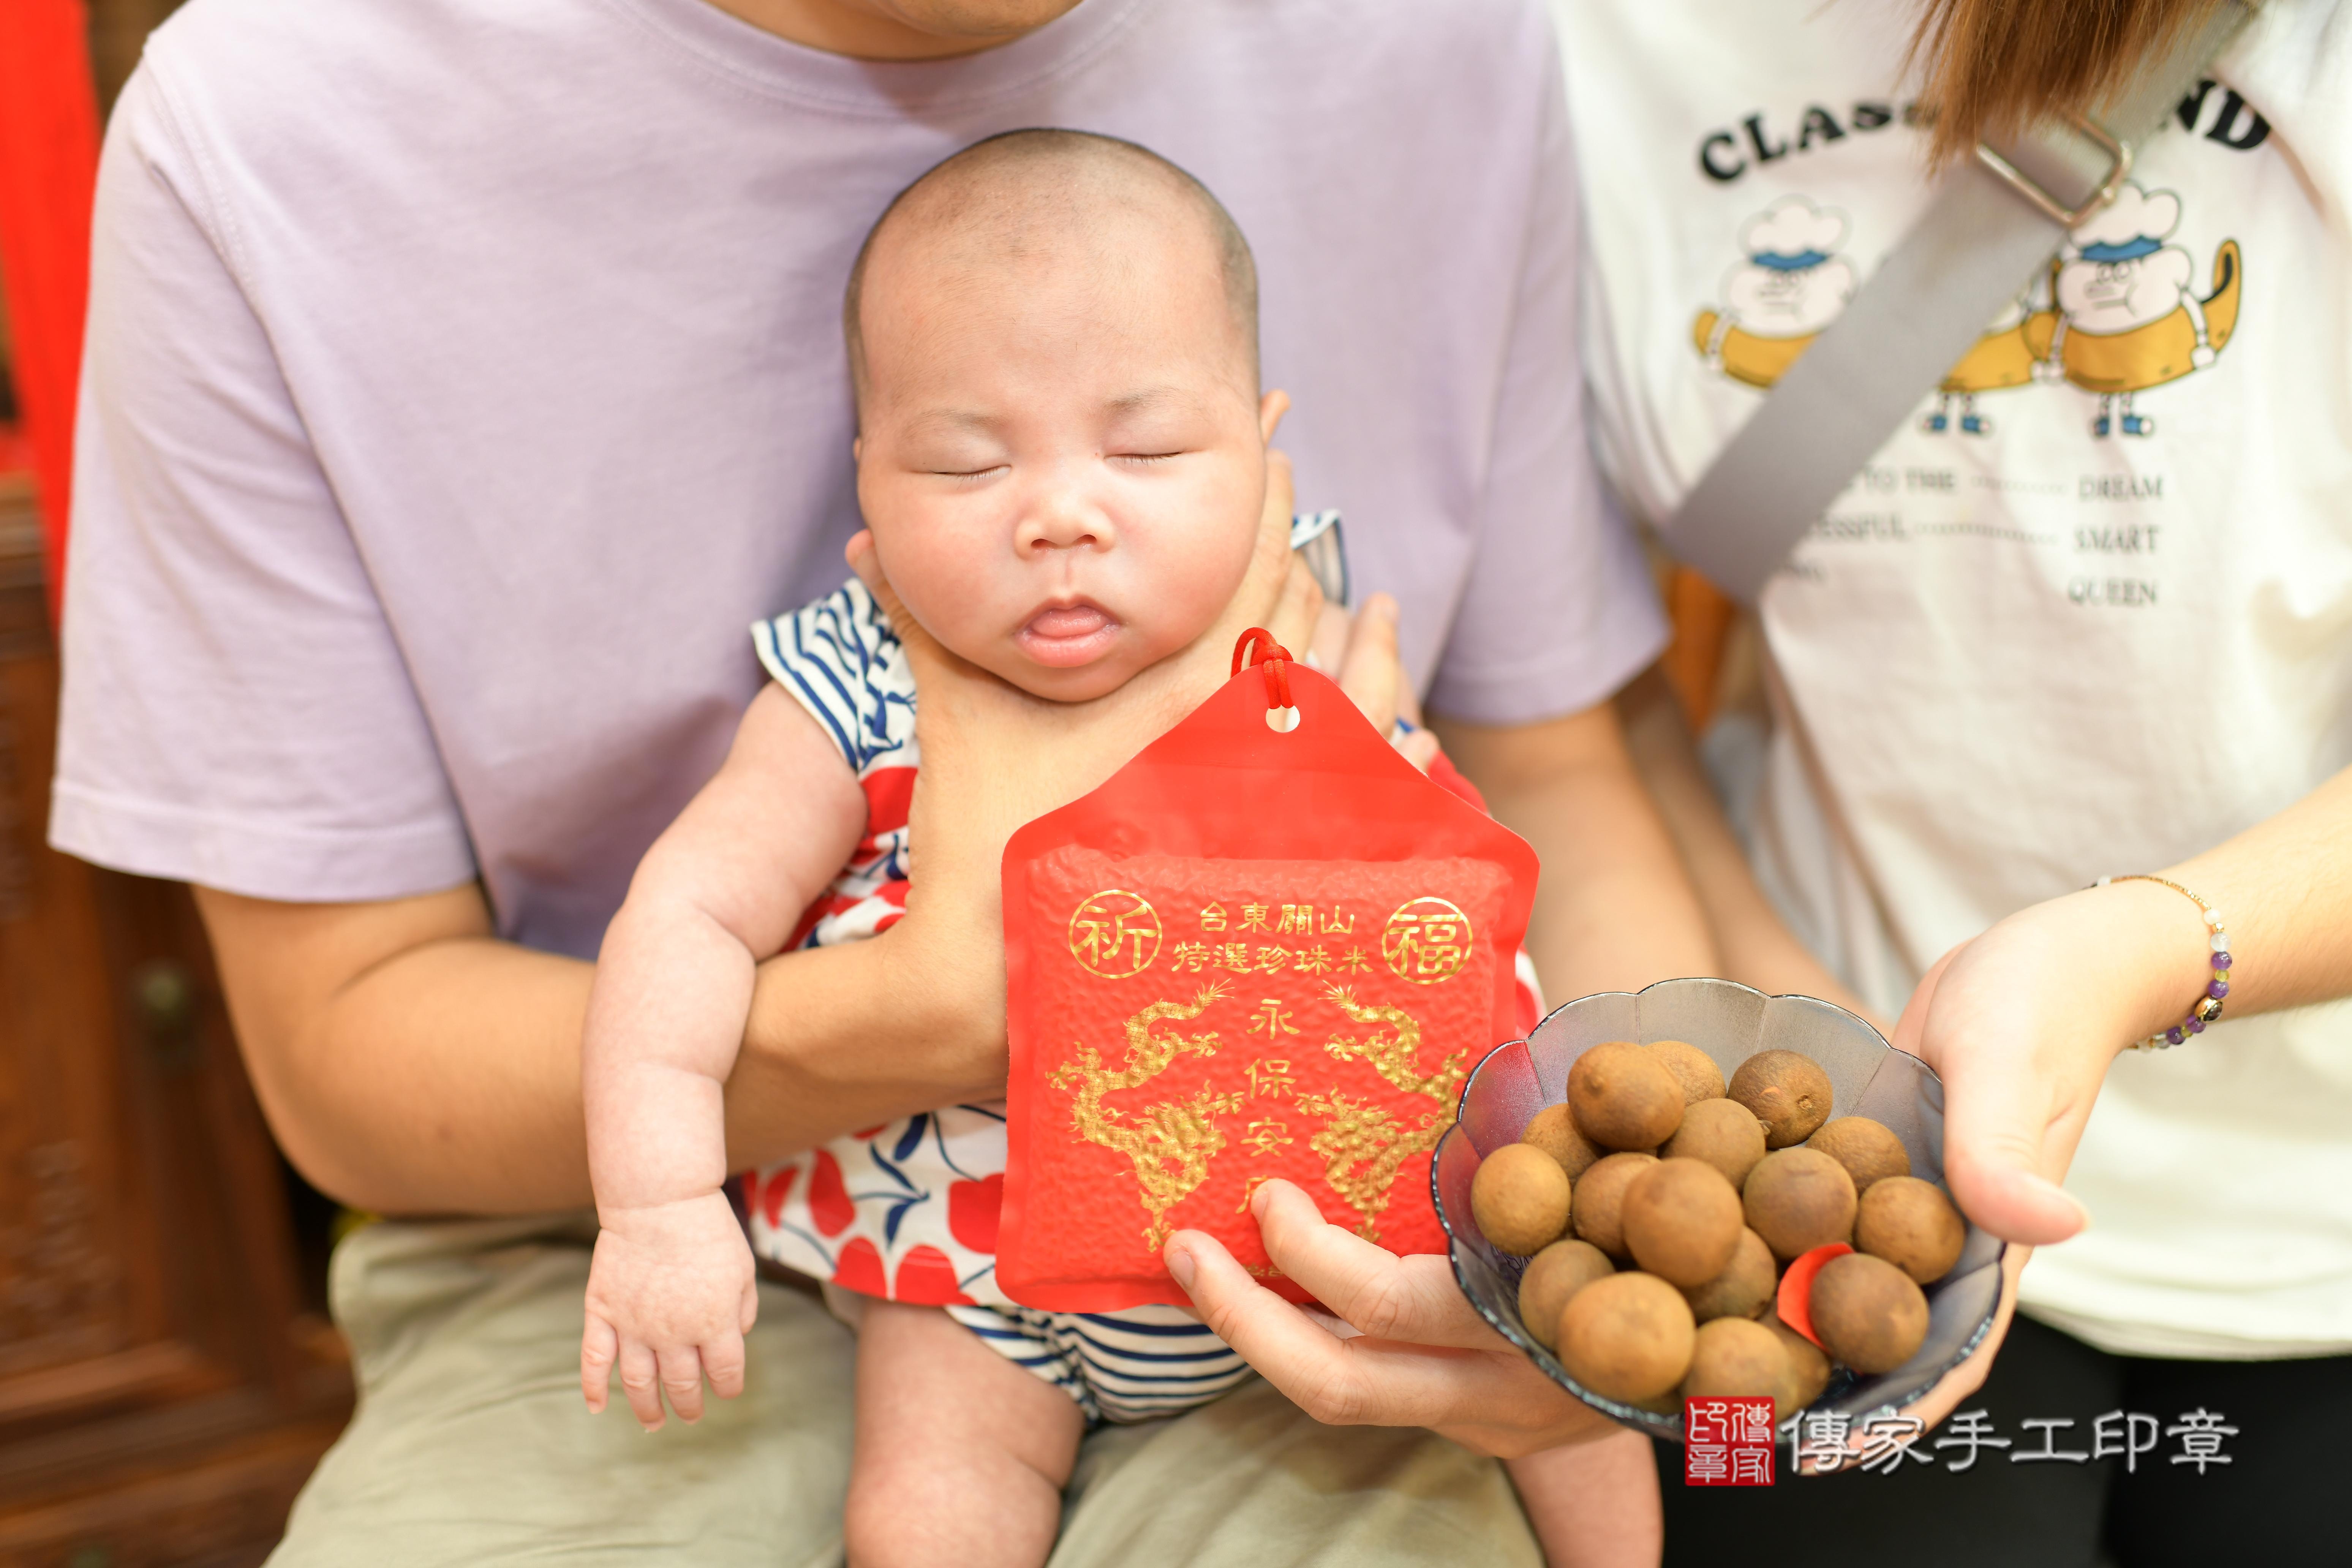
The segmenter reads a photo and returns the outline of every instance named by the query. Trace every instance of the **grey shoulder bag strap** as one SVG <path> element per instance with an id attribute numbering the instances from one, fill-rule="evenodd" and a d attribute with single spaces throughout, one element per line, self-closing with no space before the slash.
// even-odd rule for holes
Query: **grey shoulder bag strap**
<path id="1" fill-rule="evenodd" d="M 1750 604 L 1832 501 L 2078 224 L 2112 201 L 2131 170 L 2134 149 L 2156 132 L 2252 15 L 2243 0 L 2225 0 L 2201 26 L 2185 31 L 2165 56 L 2144 68 L 2096 121 L 2085 119 L 2049 127 L 2000 150 L 1979 143 L 1977 159 L 1953 171 L 1913 230 L 1768 395 L 1762 405 L 1718 455 L 1662 532 L 1673 552 L 1730 595 Z"/>

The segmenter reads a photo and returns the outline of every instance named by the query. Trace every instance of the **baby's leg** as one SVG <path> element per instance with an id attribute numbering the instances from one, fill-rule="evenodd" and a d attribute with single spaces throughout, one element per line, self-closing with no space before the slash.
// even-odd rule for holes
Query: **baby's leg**
<path id="1" fill-rule="evenodd" d="M 1662 1557 L 1664 1525 L 1651 1439 L 1637 1432 L 1622 1429 L 1602 1439 L 1540 1451 L 1509 1462 L 1508 1468 L 1525 1510 L 1551 1568 L 1654 1568 Z"/>
<path id="2" fill-rule="evenodd" d="M 845 1523 L 850 1568 L 879 1568 L 950 1563 L 971 1568 L 1035 1568 L 1045 1562 L 1057 1534 L 1063 1488 L 1069 1477 L 1085 1422 L 1069 1395 L 1003 1356 L 940 1310 L 871 1300 L 866 1305 L 859 1329 L 854 1466 Z"/>

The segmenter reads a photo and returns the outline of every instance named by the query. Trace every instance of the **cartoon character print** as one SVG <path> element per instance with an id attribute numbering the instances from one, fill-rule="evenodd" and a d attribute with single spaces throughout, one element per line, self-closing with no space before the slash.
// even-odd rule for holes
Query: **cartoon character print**
<path id="1" fill-rule="evenodd" d="M 2134 395 L 2211 365 L 2234 332 L 2241 303 L 2243 262 L 2236 240 L 2224 240 L 2214 254 L 2210 293 L 2200 300 L 2194 290 L 2195 262 L 2187 248 L 2165 243 L 2179 226 L 2182 210 L 2179 195 L 2126 183 L 2114 203 L 2072 231 L 2053 273 L 2054 311 L 2046 346 L 2039 354 L 2042 379 L 2063 379 L 2099 395 L 2093 436 L 2149 436 L 2156 423 L 2134 409 Z"/>
<path id="2" fill-rule="evenodd" d="M 1693 341 L 1712 369 L 1745 384 L 1770 388 L 1820 333 L 1840 315 L 1859 285 L 1855 268 L 1838 252 L 1850 226 L 1843 212 L 1819 207 L 1802 195 L 1781 197 L 1743 224 L 1738 239 L 1747 258 L 1725 274 L 1721 310 L 1700 310 L 1693 324 Z"/>
<path id="3" fill-rule="evenodd" d="M 1942 434 L 1956 427 L 1961 435 L 1982 437 L 1991 435 L 1995 422 L 1977 408 L 1978 395 L 2029 384 L 2036 378 L 2041 362 L 2037 343 L 2046 343 L 2054 318 L 2045 304 L 2037 310 L 2036 295 L 2047 292 L 2044 281 L 2039 280 L 2005 305 L 1977 342 L 1939 382 L 1934 405 L 1920 421 L 1920 428 L 1929 434 Z M 1958 417 L 1952 416 L 1956 399 Z"/>
<path id="4" fill-rule="evenodd" d="M 2239 242 L 2224 239 L 2215 250 L 2207 294 L 2195 292 L 2195 261 L 2186 247 L 2168 243 L 2182 219 L 2179 195 L 2126 182 L 2114 202 L 2074 229 L 2050 268 L 2008 303 L 1940 383 L 1918 426 L 1925 433 L 1988 437 L 1996 426 L 1977 405 L 1980 394 L 2064 381 L 2097 395 L 2093 436 L 2144 437 L 2154 433 L 2155 420 L 2134 407 L 2135 395 L 2210 366 L 2233 336 L 2241 308 L 2243 264 Z M 1855 268 L 1837 251 L 1847 237 L 1847 218 L 1801 195 L 1788 195 L 1750 217 L 1739 231 L 1746 259 L 1726 273 L 1720 309 L 1701 309 L 1693 322 L 1693 342 L 1715 372 L 1750 386 L 1769 389 L 1843 310 L 1859 287 Z"/>

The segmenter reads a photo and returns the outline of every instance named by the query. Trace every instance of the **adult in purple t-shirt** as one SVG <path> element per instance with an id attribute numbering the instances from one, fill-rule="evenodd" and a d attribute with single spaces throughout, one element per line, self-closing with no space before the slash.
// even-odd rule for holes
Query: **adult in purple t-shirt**
<path id="1" fill-rule="evenodd" d="M 333 1289 L 364 1393 L 359 1418 L 297 1508 L 284 1563 L 485 1561 L 566 1542 L 698 1562 L 824 1560 L 835 1548 L 849 1418 L 843 1331 L 801 1294 L 770 1289 L 751 1350 L 751 1394 L 654 1441 L 583 1415 L 566 1380 L 590 1230 L 543 1215 L 586 1201 L 576 1058 L 591 957 L 641 851 L 711 771 L 760 676 L 744 627 L 836 585 L 856 514 L 839 297 L 857 242 L 890 195 L 947 153 L 997 130 L 1060 123 L 1140 141 L 1199 174 L 1248 233 L 1262 277 L 1265 384 L 1287 389 L 1299 504 L 1345 512 L 1356 581 L 1400 600 L 1396 657 L 1457 761 L 1546 858 L 1534 955 L 1561 996 L 1711 966 L 1694 906 L 1624 757 L 1605 699 L 1656 653 L 1662 628 L 1635 546 L 1603 508 L 1585 449 L 1577 369 L 1576 202 L 1552 36 L 1536 0 L 195 0 L 158 32 L 115 114 L 100 178 L 53 841 L 97 862 L 196 883 L 256 1088 L 289 1156 L 331 1194 L 380 1214 L 517 1216 L 370 1226 L 338 1255 Z M 996 1092 L 1004 1070 L 995 861 L 1010 827 L 1094 784 L 1223 676 L 1207 648 L 1086 713 L 1047 710 L 967 673 L 925 671 L 922 875 L 908 919 L 878 940 L 770 962 L 729 1094 L 730 1160 L 740 1168 L 927 1105 Z M 1091 1439 L 1059 1561 L 1357 1563 L 1533 1551 L 1496 1466 L 1416 1431 L 1320 1427 L 1262 1384 L 1178 1422 Z M 1476 1349 L 1370 1356 L 1327 1418 L 1436 1426 L 1492 1454 L 1536 1447 L 1580 1431 L 1580 1411 L 1472 1322 L 1452 1288 L 1387 1289 L 1324 1227 L 1289 1223 L 1282 1259 L 1329 1300 L 1376 1302 L 1387 1338 Z M 1261 1333 L 1260 1365 L 1294 1390 L 1307 1364 Z M 1391 625 L 1359 628 L 1372 687 Z"/>

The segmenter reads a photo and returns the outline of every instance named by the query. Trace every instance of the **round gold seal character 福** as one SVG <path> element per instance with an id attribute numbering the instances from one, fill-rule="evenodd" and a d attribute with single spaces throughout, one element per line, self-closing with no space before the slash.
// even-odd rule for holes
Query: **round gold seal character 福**
<path id="1" fill-rule="evenodd" d="M 1469 919 L 1457 906 L 1441 897 L 1426 896 L 1409 900 L 1390 917 L 1381 934 L 1381 954 L 1396 974 L 1417 984 L 1437 984 L 1454 976 L 1469 963 L 1473 936 Z"/>
<path id="2" fill-rule="evenodd" d="M 1140 973 L 1153 963 L 1161 942 L 1161 924 L 1156 910 L 1141 895 L 1127 889 L 1114 889 L 1095 893 L 1081 902 L 1071 915 L 1068 930 L 1068 949 L 1082 967 L 1099 978 L 1117 980 Z"/>

